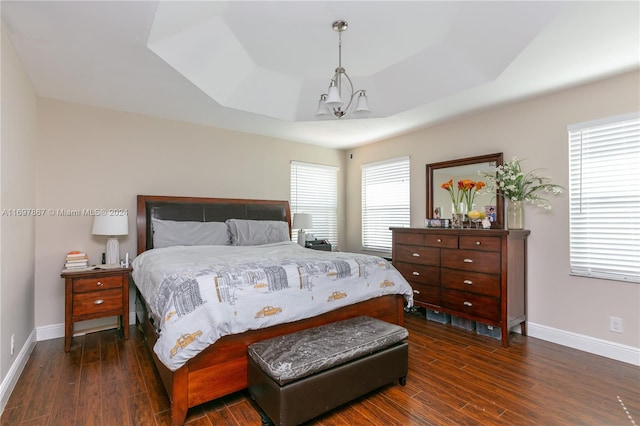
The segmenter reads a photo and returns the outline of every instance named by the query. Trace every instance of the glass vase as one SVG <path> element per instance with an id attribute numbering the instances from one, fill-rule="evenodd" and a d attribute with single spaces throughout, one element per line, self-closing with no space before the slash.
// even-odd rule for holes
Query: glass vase
<path id="1" fill-rule="evenodd" d="M 524 229 L 524 210 L 522 201 L 513 201 L 509 200 L 507 204 L 507 229 L 511 229 L 515 230 L 520 229 Z"/>
<path id="2" fill-rule="evenodd" d="M 466 206 L 463 202 L 458 205 L 452 204 L 452 220 L 451 224 L 452 228 L 463 228 L 466 217 Z"/>

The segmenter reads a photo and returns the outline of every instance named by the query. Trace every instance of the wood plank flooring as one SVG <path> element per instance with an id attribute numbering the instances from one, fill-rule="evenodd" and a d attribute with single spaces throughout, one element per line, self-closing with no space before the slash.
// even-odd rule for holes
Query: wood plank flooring
<path id="1" fill-rule="evenodd" d="M 503 348 L 498 340 L 426 320 L 422 312 L 406 314 L 410 346 L 409 373 L 406 386 L 391 384 L 310 422 L 310 425 L 569 425 L 640 425 L 640 368 L 528 337 L 512 334 L 510 348 Z M 74 338 L 71 352 L 64 354 L 64 338 L 38 342 L 10 398 L 1 418 L 1 425 L 103 425 L 170 425 L 169 401 L 138 330 L 132 326 L 130 341 L 121 340 L 114 329 Z M 187 424 L 191 426 L 210 425 L 261 425 L 260 415 L 245 391 L 188 410 Z"/>

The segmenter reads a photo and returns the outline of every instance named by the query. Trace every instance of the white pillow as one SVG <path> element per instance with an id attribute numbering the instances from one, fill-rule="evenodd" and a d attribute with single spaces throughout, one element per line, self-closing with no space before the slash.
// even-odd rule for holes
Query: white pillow
<path id="1" fill-rule="evenodd" d="M 227 225 L 222 222 L 203 222 L 163 220 L 152 218 L 153 244 L 154 248 L 160 248 L 181 245 L 230 245 L 230 237 Z"/>
<path id="2" fill-rule="evenodd" d="M 242 246 L 260 245 L 280 242 L 285 241 L 290 241 L 289 227 L 287 222 L 281 221 L 257 220 L 231 219 L 226 221 L 231 237 L 231 245 Z"/>

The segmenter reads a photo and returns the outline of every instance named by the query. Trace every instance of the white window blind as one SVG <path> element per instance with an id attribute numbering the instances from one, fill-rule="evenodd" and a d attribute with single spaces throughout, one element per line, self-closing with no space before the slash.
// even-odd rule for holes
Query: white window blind
<path id="1" fill-rule="evenodd" d="M 362 165 L 362 248 L 366 250 L 391 252 L 392 244 L 392 234 L 389 227 L 408 227 L 410 223 L 410 164 L 408 156 L 387 161 Z"/>
<path id="2" fill-rule="evenodd" d="M 569 126 L 570 192 L 570 260 L 571 274 L 590 277 L 635 282 L 640 282 L 640 113 Z"/>
<path id="3" fill-rule="evenodd" d="M 290 203 L 291 213 L 308 213 L 312 215 L 313 229 L 305 231 L 312 234 L 319 239 L 327 239 L 332 245 L 333 250 L 337 249 L 338 243 L 337 218 L 337 175 L 339 167 L 291 161 L 291 198 Z M 296 239 L 297 230 L 293 230 L 294 239 Z"/>

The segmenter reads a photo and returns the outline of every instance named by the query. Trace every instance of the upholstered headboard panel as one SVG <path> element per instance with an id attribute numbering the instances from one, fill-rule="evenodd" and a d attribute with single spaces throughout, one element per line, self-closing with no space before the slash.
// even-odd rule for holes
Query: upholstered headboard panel
<path id="1" fill-rule="evenodd" d="M 167 220 L 182 221 L 223 222 L 229 219 L 274 220 L 287 222 L 291 233 L 291 221 L 290 210 L 288 201 L 213 198 L 191 197 L 157 196 L 137 195 L 137 222 L 138 254 L 153 247 L 153 238 L 151 224 L 151 218 Z"/>

